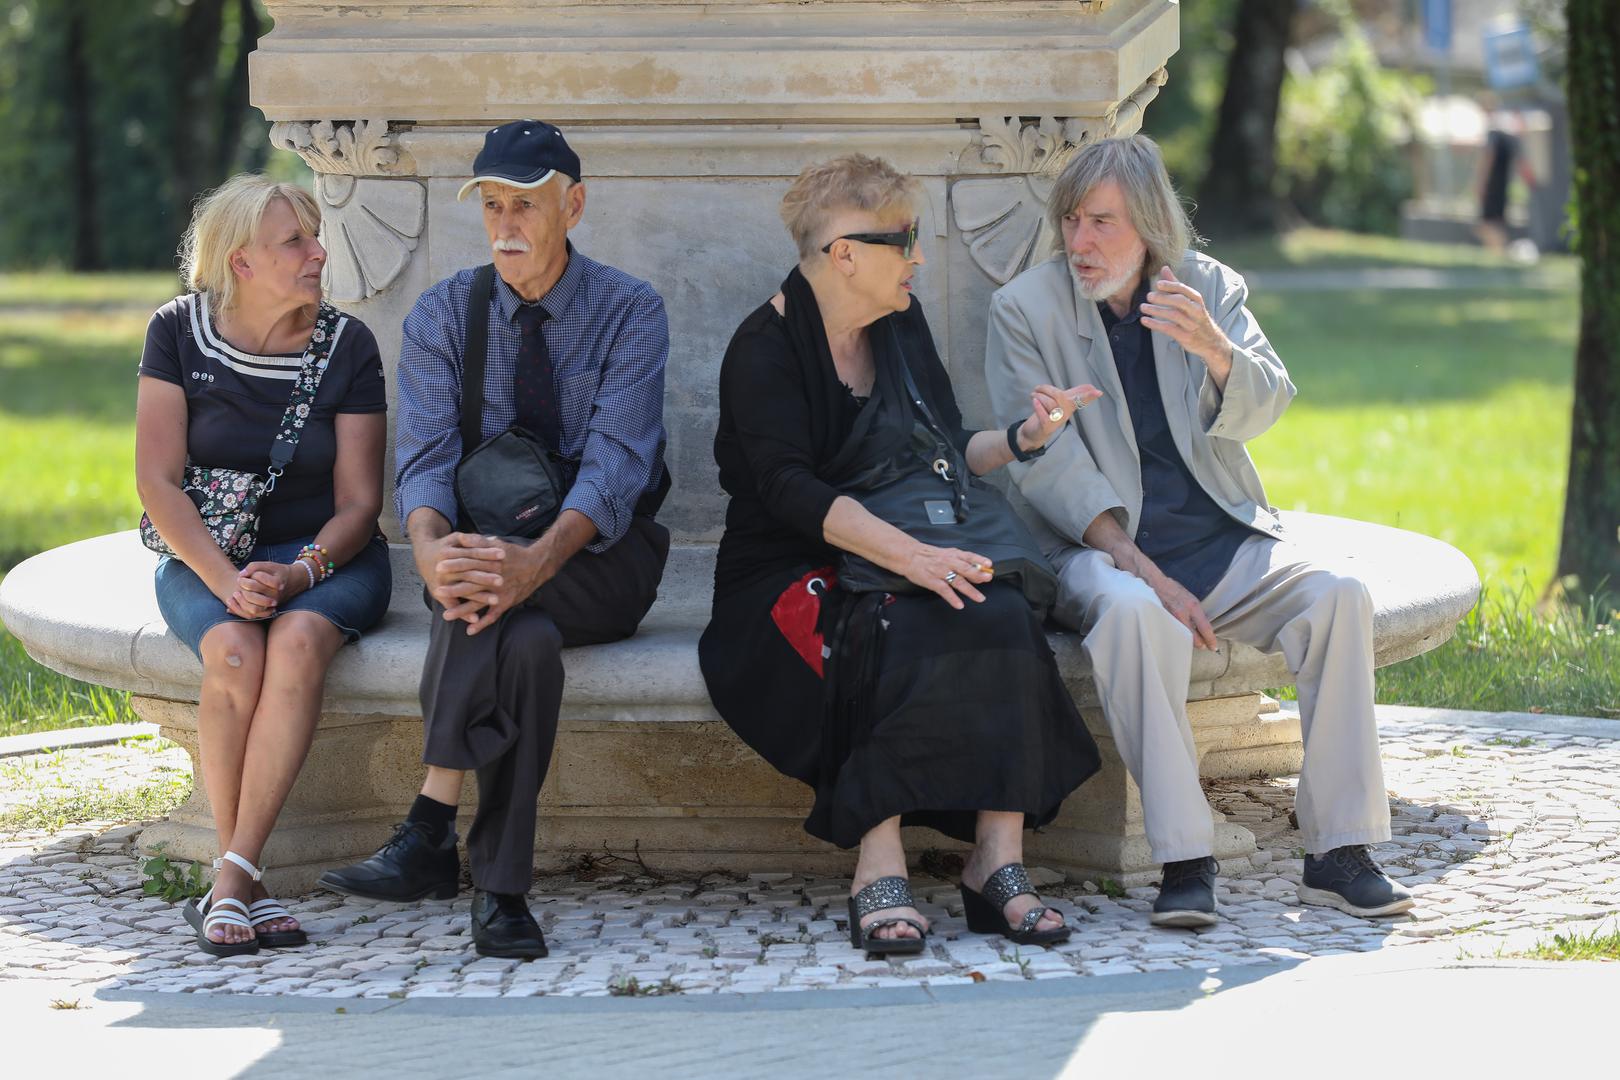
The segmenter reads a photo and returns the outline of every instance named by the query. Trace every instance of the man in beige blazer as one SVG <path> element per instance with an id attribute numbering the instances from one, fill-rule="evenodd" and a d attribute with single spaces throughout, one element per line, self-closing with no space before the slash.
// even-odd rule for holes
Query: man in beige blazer
<path id="1" fill-rule="evenodd" d="M 1395 914 L 1412 906 L 1411 894 L 1381 872 L 1366 848 L 1391 836 L 1373 709 L 1371 602 L 1362 583 L 1315 561 L 1289 541 L 1243 445 L 1277 422 L 1296 390 L 1247 306 L 1243 278 L 1212 258 L 1187 250 L 1194 235 L 1152 140 L 1138 136 L 1084 144 L 1057 180 L 1046 212 L 1064 252 L 1026 271 L 993 296 L 985 369 L 992 405 L 1002 423 L 1028 410 L 1027 386 L 1093 383 L 1106 393 L 1064 433 L 1010 469 L 1034 528 L 1061 575 L 1055 617 L 1082 632 L 1104 711 L 1126 765 L 1142 791 L 1147 839 L 1165 873 L 1151 919 L 1155 925 L 1206 926 L 1215 922 L 1213 830 L 1185 708 L 1193 648 L 1216 649 L 1218 636 L 1284 655 L 1298 686 L 1305 750 L 1295 807 L 1307 854 L 1299 899 L 1364 916 Z"/>

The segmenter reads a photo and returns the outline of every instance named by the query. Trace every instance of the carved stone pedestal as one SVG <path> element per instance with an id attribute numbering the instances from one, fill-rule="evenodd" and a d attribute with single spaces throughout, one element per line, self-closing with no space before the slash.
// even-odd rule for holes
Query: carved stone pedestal
<path id="1" fill-rule="evenodd" d="M 587 855 L 609 854 L 640 859 L 659 869 L 700 873 L 711 870 L 849 873 L 855 856 L 810 838 L 801 826 L 810 804 L 808 789 L 774 772 L 721 722 L 674 706 L 641 712 L 669 719 L 616 719 L 612 708 L 566 705 L 542 804 L 535 856 L 540 869 L 565 869 Z M 270 889 L 291 893 L 309 890 L 322 870 L 367 854 L 385 839 L 420 785 L 420 721 L 416 717 L 328 712 L 323 718 L 314 745 L 262 857 Z M 1069 798 L 1055 823 L 1027 839 L 1028 860 L 1082 878 L 1111 878 L 1131 886 L 1152 880 L 1157 872 L 1143 835 L 1140 796 L 1118 759 L 1098 710 L 1084 711 L 1104 756 L 1104 770 Z M 204 784 L 198 783 L 188 801 L 142 835 L 143 851 L 161 847 L 171 857 L 207 862 L 218 849 Z M 1190 703 L 1189 712 L 1200 750 L 1262 737 L 1264 697 L 1251 694 Z M 195 704 L 136 696 L 136 711 L 187 750 L 198 764 Z M 1217 857 L 1233 867 L 1255 850 L 1253 835 L 1216 817 Z M 907 830 L 907 850 L 915 860 L 928 848 L 960 849 L 930 830 Z M 475 785 L 468 782 L 460 826 L 464 835 L 476 806 Z"/>

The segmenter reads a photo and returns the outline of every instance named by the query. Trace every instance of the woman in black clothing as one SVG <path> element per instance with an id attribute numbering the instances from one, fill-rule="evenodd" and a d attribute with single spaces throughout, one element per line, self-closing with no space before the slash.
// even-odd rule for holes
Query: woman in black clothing
<path id="1" fill-rule="evenodd" d="M 203 951 L 222 956 L 304 944 L 307 934 L 260 882 L 262 850 L 311 743 L 320 712 L 326 669 L 339 649 L 376 623 L 387 608 L 391 585 L 388 549 L 378 530 L 386 409 L 379 346 L 365 325 L 323 303 L 319 208 L 308 192 L 258 176 L 235 177 L 199 201 L 182 250 L 189 293 L 161 307 L 151 321 L 141 362 L 136 415 L 136 483 L 149 520 L 171 552 L 155 568 L 155 597 L 172 634 L 199 656 L 203 669 L 197 717 L 203 781 L 213 810 L 221 853 L 211 893 L 185 909 Z M 187 465 L 265 474 L 276 442 L 294 442 L 293 456 L 261 501 L 256 547 L 234 563 L 204 525 L 198 506 L 182 485 Z"/>
<path id="2" fill-rule="evenodd" d="M 1062 682 L 1038 619 L 1016 586 L 994 581 L 988 560 L 970 551 L 931 547 L 874 516 L 836 486 L 850 464 L 850 434 L 864 408 L 910 430 L 912 408 L 897 374 L 904 365 L 974 475 L 984 475 L 1021 455 L 1038 454 L 1074 410 L 1101 395 L 1093 386 L 1033 388 L 1031 416 L 1010 431 L 968 432 L 909 281 L 925 260 L 917 245 L 915 182 L 878 159 L 855 154 L 806 168 L 783 199 L 782 214 L 801 255 L 779 293 L 744 319 L 723 358 L 716 454 L 722 485 L 731 497 L 718 558 L 712 618 L 699 646 L 702 669 L 717 710 L 733 729 L 777 769 L 816 788 L 816 800 L 805 827 L 814 836 L 861 851 L 852 885 L 851 941 L 874 952 L 920 952 L 927 929 L 907 888 L 900 825 L 925 825 L 975 845 L 962 876 L 970 925 L 1034 944 L 1060 940 L 1070 932 L 1057 913 L 1043 907 L 1022 873 L 1022 828 L 1050 822 L 1064 798 L 1097 768 L 1097 752 Z M 822 588 L 845 551 L 903 577 L 920 590 L 882 598 L 867 674 L 858 676 L 859 721 L 846 731 L 824 707 L 823 658 L 847 646 L 836 611 L 854 601 L 843 590 Z"/>

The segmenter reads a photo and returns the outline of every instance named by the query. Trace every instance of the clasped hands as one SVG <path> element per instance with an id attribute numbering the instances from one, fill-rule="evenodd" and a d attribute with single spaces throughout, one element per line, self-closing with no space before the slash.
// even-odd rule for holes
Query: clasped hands
<path id="1" fill-rule="evenodd" d="M 278 605 L 310 588 L 309 576 L 295 563 L 288 564 L 269 561 L 255 561 L 244 565 L 237 573 L 234 592 L 224 601 L 227 611 L 240 618 L 248 620 L 259 620 L 275 615 Z"/>
<path id="2" fill-rule="evenodd" d="M 474 533 L 454 532 L 419 547 L 418 569 L 431 596 L 444 607 L 445 621 L 463 620 L 472 636 L 498 620 L 506 611 L 525 600 L 550 578 L 538 545 L 524 545 Z"/>

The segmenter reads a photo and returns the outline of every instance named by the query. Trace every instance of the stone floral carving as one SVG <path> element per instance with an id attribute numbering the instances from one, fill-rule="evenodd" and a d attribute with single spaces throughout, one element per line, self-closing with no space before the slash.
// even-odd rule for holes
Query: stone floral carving
<path id="1" fill-rule="evenodd" d="M 298 153 L 316 174 L 315 190 L 323 213 L 321 236 L 329 255 L 322 279 L 330 299 L 339 304 L 364 300 L 387 289 L 406 269 L 424 229 L 426 205 L 426 189 L 417 181 L 379 178 L 415 172 L 415 162 L 395 142 L 384 119 L 343 123 L 323 122 L 279 122 L 270 127 L 271 144 Z"/>
<path id="2" fill-rule="evenodd" d="M 1058 170 L 1068 151 L 1084 139 L 1085 133 L 1079 120 L 1044 117 L 1038 123 L 1018 126 L 1017 118 L 981 117 L 979 121 L 981 134 L 980 158 L 984 163 L 996 166 L 1009 173 L 1032 173 Z"/>
<path id="3" fill-rule="evenodd" d="M 324 120 L 312 122 L 280 122 L 272 124 L 269 136 L 273 146 L 298 153 L 315 173 L 357 176 L 412 174 L 415 169 L 414 161 L 395 141 L 385 120 L 374 119 L 342 123 Z"/>
<path id="4" fill-rule="evenodd" d="M 363 300 L 387 289 L 406 270 L 425 224 L 426 191 L 418 182 L 356 177 L 330 173 L 316 176 L 316 193 L 323 211 L 322 240 L 329 253 L 322 281 L 330 298 L 338 304 Z"/>
<path id="5" fill-rule="evenodd" d="M 1018 118 L 980 117 L 980 161 L 1012 175 L 964 178 L 953 183 L 950 196 L 953 219 L 976 265 L 997 284 L 1006 283 L 1037 259 L 1056 247 L 1057 238 L 1045 220 L 1045 207 L 1056 177 L 1078 146 L 1089 138 L 1128 135 L 1140 129 L 1143 111 L 1167 80 L 1162 67 L 1136 91 L 1089 129 L 1086 119 L 1043 117 L 1037 123 L 1021 124 Z"/>
<path id="6" fill-rule="evenodd" d="M 1013 175 L 965 178 L 955 182 L 950 192 L 952 215 L 975 264 L 998 285 L 1006 283 L 1052 245 L 1052 234 L 1045 222 L 1044 206 L 1057 174 L 1086 133 L 1080 120 L 1045 117 L 1037 123 L 1020 125 L 1017 118 L 981 117 L 980 159 Z"/>

